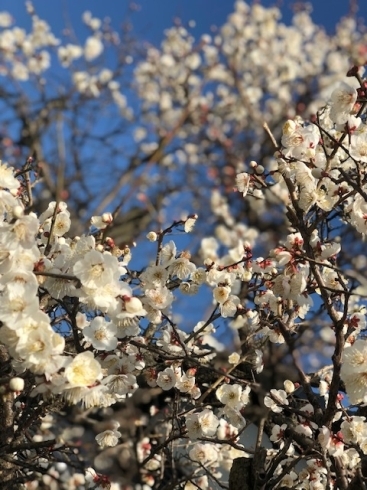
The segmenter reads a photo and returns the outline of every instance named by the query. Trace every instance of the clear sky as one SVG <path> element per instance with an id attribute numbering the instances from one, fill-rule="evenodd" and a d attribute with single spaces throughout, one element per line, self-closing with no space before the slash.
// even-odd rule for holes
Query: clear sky
<path id="1" fill-rule="evenodd" d="M 173 24 L 175 18 L 181 18 L 184 24 L 191 20 L 196 20 L 196 26 L 192 33 L 199 36 L 201 33 L 210 31 L 211 26 L 215 25 L 220 26 L 233 10 L 234 1 L 230 0 L 137 0 L 137 4 L 141 7 L 140 12 L 136 12 L 133 17 L 133 21 L 136 35 L 141 39 L 146 39 L 154 43 L 158 43 L 162 37 L 163 30 Z M 66 19 L 71 21 L 77 33 L 80 23 L 81 13 L 89 9 L 94 16 L 101 17 L 110 16 L 115 27 L 125 18 L 130 1 L 123 0 L 34 0 L 33 3 L 41 18 L 45 18 L 51 25 L 55 35 L 60 35 Z M 316 23 L 324 25 L 330 33 L 338 19 L 348 13 L 351 0 L 312 0 L 308 2 L 313 7 L 313 18 Z M 0 0 L 0 10 L 7 10 L 12 13 L 18 25 L 24 25 L 28 20 L 25 14 L 24 2 L 20 0 Z M 279 5 L 283 14 L 283 20 L 288 24 L 292 13 L 291 6 L 300 3 L 293 0 L 264 0 L 260 3 L 266 6 Z M 367 19 L 367 0 L 354 0 L 359 4 L 358 17 Z"/>

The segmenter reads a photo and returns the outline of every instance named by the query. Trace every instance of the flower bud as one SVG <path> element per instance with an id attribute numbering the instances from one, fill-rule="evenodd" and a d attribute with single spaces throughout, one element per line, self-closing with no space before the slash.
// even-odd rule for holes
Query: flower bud
<path id="1" fill-rule="evenodd" d="M 245 270 L 242 275 L 242 280 L 245 282 L 249 282 L 252 278 L 252 273 L 249 271 L 247 271 Z"/>
<path id="2" fill-rule="evenodd" d="M 158 236 L 156 232 L 151 231 L 146 235 L 147 239 L 151 242 L 153 242 L 157 241 Z"/>
<path id="3" fill-rule="evenodd" d="M 287 394 L 294 392 L 295 388 L 295 386 L 293 382 L 289 380 L 285 380 L 284 383 L 284 388 Z"/>
<path id="4" fill-rule="evenodd" d="M 320 168 L 313 168 L 311 172 L 313 177 L 319 180 L 320 179 L 322 178 L 323 174 L 324 171 Z"/>
<path id="5" fill-rule="evenodd" d="M 125 308 L 128 313 L 135 313 L 141 311 L 143 308 L 142 304 L 139 298 L 133 297 L 132 297 L 128 299 L 125 299 Z"/>
<path id="6" fill-rule="evenodd" d="M 102 215 L 102 219 L 103 223 L 110 224 L 112 223 L 113 219 L 113 217 L 111 213 L 103 213 Z"/>
<path id="7" fill-rule="evenodd" d="M 240 355 L 237 353 L 235 352 L 228 356 L 228 362 L 231 364 L 236 364 L 238 363 L 240 359 Z"/>
<path id="8" fill-rule="evenodd" d="M 18 205 L 19 206 L 15 206 L 12 211 L 15 218 L 21 218 L 24 214 L 24 210 L 22 206 Z"/>
<path id="9" fill-rule="evenodd" d="M 23 379 L 19 377 L 13 377 L 9 382 L 9 389 L 14 392 L 23 391 L 24 387 L 24 379 Z"/>

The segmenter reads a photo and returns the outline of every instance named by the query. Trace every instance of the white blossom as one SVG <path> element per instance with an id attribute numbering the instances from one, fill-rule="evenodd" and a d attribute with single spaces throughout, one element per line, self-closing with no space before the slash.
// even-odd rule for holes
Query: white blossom
<path id="1" fill-rule="evenodd" d="M 158 386 L 165 390 L 169 390 L 173 388 L 175 386 L 176 382 L 176 375 L 175 371 L 171 368 L 166 368 L 165 370 L 158 373 L 158 376 L 156 381 Z"/>
<path id="2" fill-rule="evenodd" d="M 104 47 L 102 42 L 98 37 L 94 36 L 89 36 L 91 37 L 88 37 L 85 43 L 84 50 L 84 54 L 85 58 L 87 61 L 91 61 L 100 55 L 103 51 Z"/>
<path id="3" fill-rule="evenodd" d="M 117 327 L 112 322 L 108 322 L 102 317 L 96 317 L 90 322 L 89 326 L 85 326 L 83 330 L 83 335 L 86 341 L 90 342 L 95 349 L 100 350 L 113 351 L 116 347 L 118 342 L 116 337 L 117 331 Z"/>
<path id="4" fill-rule="evenodd" d="M 357 93 L 355 89 L 349 85 L 345 83 L 341 83 L 339 87 L 335 89 L 331 95 L 331 104 L 330 117 L 334 122 L 338 124 L 342 124 L 346 122 L 350 113 L 352 110 L 357 97 Z"/>
<path id="5" fill-rule="evenodd" d="M 93 385 L 102 375 L 100 363 L 95 359 L 93 353 L 89 351 L 85 351 L 75 356 L 65 369 L 65 377 L 72 388 L 73 387 L 84 387 Z"/>
<path id="6" fill-rule="evenodd" d="M 84 286 L 91 288 L 97 288 L 112 282 L 114 280 L 118 280 L 120 275 L 118 268 L 117 259 L 107 252 L 103 253 L 96 250 L 91 250 L 85 254 L 84 258 L 76 262 L 73 268 L 73 272 L 81 281 Z"/>
<path id="7" fill-rule="evenodd" d="M 188 436 L 192 439 L 196 439 L 203 436 L 205 437 L 209 437 L 214 435 L 216 431 L 219 421 L 212 411 L 213 410 L 205 409 L 201 412 L 188 414 L 186 417 L 186 425 Z"/>
<path id="8" fill-rule="evenodd" d="M 113 447 L 117 445 L 118 441 L 121 436 L 120 432 L 116 430 L 107 430 L 98 434 L 95 438 L 97 442 L 101 449 L 103 449 L 107 447 Z"/>
<path id="9" fill-rule="evenodd" d="M 265 396 L 264 401 L 264 405 L 269 408 L 274 412 L 279 413 L 281 413 L 283 409 L 281 405 L 288 405 L 289 403 L 286 392 L 284 390 L 280 390 L 272 389 L 270 392 L 271 396 Z"/>

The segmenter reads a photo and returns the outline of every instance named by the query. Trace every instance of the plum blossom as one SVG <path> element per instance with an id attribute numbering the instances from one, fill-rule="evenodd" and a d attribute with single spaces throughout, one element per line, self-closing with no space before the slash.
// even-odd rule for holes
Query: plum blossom
<path id="1" fill-rule="evenodd" d="M 280 443 L 282 448 L 282 444 L 285 444 L 281 441 L 284 439 L 285 435 L 285 430 L 287 429 L 287 425 L 285 424 L 283 424 L 280 426 L 276 424 L 272 427 L 272 433 L 270 437 L 270 440 L 277 443 Z"/>
<path id="2" fill-rule="evenodd" d="M 71 387 L 84 387 L 93 385 L 98 380 L 102 377 L 101 365 L 94 357 L 93 353 L 90 351 L 85 351 L 75 356 L 65 369 L 65 377 Z"/>
<path id="3" fill-rule="evenodd" d="M 52 230 L 53 235 L 58 237 L 62 236 L 69 231 L 71 224 L 70 213 L 66 210 L 58 213 L 55 218 Z M 50 218 L 44 222 L 43 227 L 43 233 L 50 233 L 52 225 L 52 219 Z"/>
<path id="4" fill-rule="evenodd" d="M 349 207 L 351 214 L 351 222 L 358 232 L 365 234 L 367 233 L 367 222 L 366 218 L 367 214 L 367 204 L 363 196 L 358 193 Z M 365 192 L 367 187 L 365 186 L 361 189 Z"/>
<path id="5" fill-rule="evenodd" d="M 172 292 L 166 287 L 159 286 L 153 289 L 147 289 L 145 292 L 145 298 L 150 306 L 156 309 L 163 310 L 170 306 L 174 299 Z"/>
<path id="6" fill-rule="evenodd" d="M 169 271 L 172 276 L 176 276 L 180 279 L 184 279 L 191 275 L 195 270 L 196 268 L 195 264 L 191 263 L 188 258 L 184 256 L 183 256 L 179 258 L 174 260 L 169 266 Z"/>
<path id="7" fill-rule="evenodd" d="M 83 329 L 83 335 L 86 341 L 90 342 L 95 349 L 100 350 L 112 351 L 116 348 L 118 341 L 116 336 L 117 332 L 117 327 L 112 322 L 108 322 L 102 317 L 98 316 L 93 319 L 88 326 Z"/>
<path id="8" fill-rule="evenodd" d="M 84 50 L 84 54 L 85 58 L 87 61 L 91 61 L 96 58 L 103 52 L 104 48 L 102 41 L 97 37 L 95 36 L 92 36 L 88 37 L 85 43 Z"/>
<path id="9" fill-rule="evenodd" d="M 157 342 L 157 345 L 163 348 L 167 352 L 180 353 L 183 349 L 184 342 L 187 336 L 188 335 L 180 330 L 169 325 L 163 329 L 162 336 Z"/>
<path id="10" fill-rule="evenodd" d="M 232 317 L 236 314 L 238 305 L 240 304 L 240 300 L 237 296 L 233 295 L 229 295 L 227 299 L 219 305 L 220 307 L 221 315 L 223 318 Z"/>
<path id="11" fill-rule="evenodd" d="M 140 279 L 149 287 L 154 286 L 165 286 L 166 283 L 169 277 L 169 274 L 167 269 L 161 265 L 153 265 L 148 267 L 147 267 L 145 271 L 140 275 Z"/>
<path id="12" fill-rule="evenodd" d="M 32 248 L 35 243 L 35 237 L 39 230 L 39 222 L 35 215 L 25 215 L 17 219 L 14 224 L 2 223 L 0 227 L 1 234 L 0 239 L 0 244 L 6 246 L 10 249 L 19 246 L 25 249 Z"/>
<path id="13" fill-rule="evenodd" d="M 231 289 L 227 286 L 218 286 L 213 290 L 213 294 L 214 298 L 217 302 L 221 304 L 225 303 L 228 299 L 230 295 Z"/>
<path id="14" fill-rule="evenodd" d="M 217 461 L 218 457 L 218 451 L 214 444 L 207 443 L 195 443 L 192 449 L 190 450 L 189 455 L 192 460 L 200 462 L 202 464 L 209 464 Z"/>
<path id="15" fill-rule="evenodd" d="M 233 434 L 236 434 L 241 430 L 246 427 L 246 420 L 241 413 L 241 412 L 236 409 L 234 409 L 228 405 L 227 405 L 222 409 L 222 414 L 225 416 L 229 423 L 231 428 L 231 432 L 233 432 Z"/>
<path id="16" fill-rule="evenodd" d="M 264 401 L 264 405 L 272 410 L 273 412 L 277 413 L 281 413 L 283 409 L 280 405 L 289 405 L 289 401 L 287 399 L 287 393 L 283 390 L 279 390 L 274 389 L 270 390 L 270 396 L 265 396 Z"/>
<path id="17" fill-rule="evenodd" d="M 160 253 L 160 257 L 161 265 L 164 266 L 169 266 L 175 260 L 177 252 L 177 249 L 175 243 L 171 240 L 170 242 L 163 247 Z"/>
<path id="18" fill-rule="evenodd" d="M 313 158 L 320 138 L 319 129 L 314 125 L 304 125 L 299 121 L 288 120 L 285 124 L 283 128 L 282 145 L 286 148 L 285 155 L 289 157 L 298 158 L 302 160 Z"/>
<path id="19" fill-rule="evenodd" d="M 364 163 L 367 163 L 367 131 L 362 131 L 364 132 L 359 132 L 355 134 L 351 137 L 350 152 L 351 157 L 355 159 Z"/>
<path id="20" fill-rule="evenodd" d="M 214 414 L 211 409 L 205 409 L 201 412 L 188 414 L 186 417 L 186 425 L 188 436 L 192 439 L 196 439 L 200 437 L 208 437 L 213 436 L 216 432 L 219 422 L 218 418 Z"/>
<path id="21" fill-rule="evenodd" d="M 188 370 L 187 372 L 177 377 L 177 379 L 175 387 L 182 393 L 186 393 L 190 395 L 195 399 L 200 398 L 198 397 L 202 394 L 201 393 L 200 389 L 196 386 L 195 381 L 195 376 L 191 373 Z"/>
<path id="22" fill-rule="evenodd" d="M 166 368 L 165 370 L 158 373 L 158 376 L 156 382 L 158 386 L 165 390 L 169 390 L 173 388 L 175 386 L 176 382 L 176 375 L 175 371 L 171 368 Z"/>
<path id="23" fill-rule="evenodd" d="M 357 98 L 357 92 L 354 88 L 347 84 L 343 82 L 333 91 L 331 95 L 330 112 L 330 117 L 334 122 L 338 124 L 342 124 L 346 122 L 352 110 Z"/>
<path id="24" fill-rule="evenodd" d="M 14 177 L 14 170 L 11 166 L 10 168 L 6 163 L 2 163 L 0 159 L 0 187 L 3 189 L 7 189 L 12 192 L 16 192 L 19 188 L 20 184 L 19 180 Z"/>
<path id="25" fill-rule="evenodd" d="M 246 197 L 250 187 L 251 179 L 250 174 L 244 172 L 236 175 L 236 182 L 237 190 L 243 194 L 243 197 Z"/>
<path id="26" fill-rule="evenodd" d="M 231 385 L 227 385 L 223 384 L 216 391 L 216 395 L 219 401 L 225 405 L 235 410 L 240 410 L 248 403 L 249 399 L 248 395 L 250 391 L 250 387 L 246 387 L 244 391 L 241 385 L 235 384 Z"/>
<path id="27" fill-rule="evenodd" d="M 24 359 L 25 364 L 35 372 L 38 372 L 39 369 L 44 369 L 44 364 L 51 360 L 52 355 L 63 353 L 65 345 L 65 341 L 63 337 L 52 330 L 48 322 L 42 319 L 43 314 L 39 312 L 33 316 L 19 322 L 21 328 L 16 332 L 20 335 L 15 348 L 17 355 Z"/>
<path id="28" fill-rule="evenodd" d="M 345 384 L 350 401 L 354 404 L 360 403 L 367 399 L 367 345 L 366 340 L 358 340 L 351 346 L 346 347 L 343 354 L 343 361 L 341 369 L 341 376 Z"/>
<path id="29" fill-rule="evenodd" d="M 344 420 L 341 424 L 341 431 L 343 438 L 343 440 L 347 443 L 357 444 L 361 443 L 366 440 L 367 436 L 367 429 L 366 418 L 362 416 L 353 416 L 348 419 Z"/>
<path id="30" fill-rule="evenodd" d="M 98 434 L 95 438 L 97 442 L 101 449 L 103 449 L 107 447 L 113 447 L 117 445 L 118 441 L 121 436 L 120 432 L 116 430 L 107 430 Z M 118 428 L 119 424 L 118 423 L 116 428 Z"/>
<path id="31" fill-rule="evenodd" d="M 323 449 L 328 451 L 330 455 L 337 456 L 342 456 L 344 449 L 343 436 L 341 432 L 336 433 L 338 434 L 333 434 L 326 426 L 319 428 L 320 432 L 318 436 L 318 440 L 323 448 Z"/>
<path id="32" fill-rule="evenodd" d="M 73 268 L 73 272 L 82 282 L 83 286 L 91 288 L 98 288 L 119 279 L 120 273 L 118 267 L 117 259 L 108 252 L 102 253 L 96 250 L 91 250 L 85 254 L 84 258 L 76 262 Z"/>
<path id="33" fill-rule="evenodd" d="M 126 398 L 126 395 L 129 395 L 135 392 L 138 387 L 136 380 L 136 376 L 130 373 L 126 373 L 128 374 L 110 375 L 102 380 L 103 385 L 107 387 L 111 393 L 115 396 L 116 400 L 120 400 Z"/>
<path id="34" fill-rule="evenodd" d="M 69 44 L 59 46 L 58 51 L 58 55 L 60 62 L 63 67 L 69 67 L 72 62 L 76 59 L 80 58 L 82 56 L 83 52 L 83 51 L 82 47 L 74 44 L 68 43 Z"/>

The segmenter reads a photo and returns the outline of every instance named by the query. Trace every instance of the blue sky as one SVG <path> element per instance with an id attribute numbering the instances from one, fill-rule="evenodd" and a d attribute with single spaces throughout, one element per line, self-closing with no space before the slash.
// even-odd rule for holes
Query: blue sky
<path id="1" fill-rule="evenodd" d="M 185 24 L 192 19 L 196 21 L 196 26 L 192 33 L 199 36 L 201 33 L 210 31 L 211 26 L 215 25 L 220 26 L 233 10 L 233 0 L 136 0 L 141 8 L 140 12 L 136 12 L 133 17 L 133 21 L 136 35 L 141 39 L 146 39 L 154 43 L 158 43 L 162 37 L 163 30 L 172 25 L 175 18 L 180 17 Z M 33 4 L 41 17 L 46 19 L 51 25 L 55 34 L 59 36 L 67 18 L 71 21 L 77 33 L 79 25 L 82 12 L 89 9 L 96 17 L 110 16 L 116 28 L 125 17 L 128 10 L 129 0 L 34 0 Z M 308 2 L 313 7 L 313 18 L 316 23 L 324 25 L 328 32 L 332 32 L 334 25 L 341 16 L 347 14 L 349 7 L 349 0 L 312 0 Z M 23 0 L 2 0 L 0 4 L 0 10 L 7 10 L 12 13 L 18 25 L 28 23 Z M 276 2 L 272 0 L 265 0 L 260 3 L 266 6 L 277 4 L 281 7 L 284 21 L 288 24 L 292 13 L 291 6 L 295 4 L 295 0 L 285 0 Z M 359 5 L 358 17 L 367 18 L 367 1 L 359 0 Z"/>

